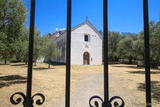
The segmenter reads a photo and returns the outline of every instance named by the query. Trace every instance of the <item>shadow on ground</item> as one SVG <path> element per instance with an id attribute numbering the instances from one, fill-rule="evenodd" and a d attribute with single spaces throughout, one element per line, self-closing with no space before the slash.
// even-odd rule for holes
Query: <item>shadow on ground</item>
<path id="1" fill-rule="evenodd" d="M 158 101 L 159 103 L 160 99 L 160 82 L 158 81 L 151 81 L 151 86 L 152 98 Z M 145 83 L 138 83 L 138 90 L 143 91 L 147 90 L 146 89 Z"/>
<path id="2" fill-rule="evenodd" d="M 136 65 L 132 65 L 124 66 L 122 65 L 118 66 L 116 65 L 111 67 L 118 67 L 123 68 L 121 67 L 127 68 L 131 68 L 140 69 L 144 69 L 144 67 L 137 67 Z M 160 70 L 160 68 L 150 68 L 156 70 Z"/>
<path id="3" fill-rule="evenodd" d="M 15 63 L 16 64 L 11 64 L 11 66 L 16 66 L 27 67 L 28 65 L 27 64 L 23 64 Z"/>
<path id="4" fill-rule="evenodd" d="M 22 84 L 27 82 L 27 78 L 19 75 L 9 75 L 5 76 L 0 76 L 0 88 L 7 87 L 8 87 L 15 84 Z"/>
<path id="5" fill-rule="evenodd" d="M 123 68 L 121 67 L 128 68 L 133 68 L 140 69 L 144 69 L 144 67 L 138 67 L 135 65 L 136 66 L 132 65 L 125 66 L 121 65 L 119 66 L 115 65 L 112 67 L 118 67 Z"/>
<path id="6" fill-rule="evenodd" d="M 55 69 L 53 68 L 49 68 L 43 67 L 40 67 L 36 68 L 32 68 L 35 70 L 44 70 Z"/>
<path id="7" fill-rule="evenodd" d="M 145 74 L 145 71 L 127 71 L 128 73 L 135 74 Z M 149 73 L 154 74 L 160 74 L 160 72 L 158 71 L 152 71 Z"/>

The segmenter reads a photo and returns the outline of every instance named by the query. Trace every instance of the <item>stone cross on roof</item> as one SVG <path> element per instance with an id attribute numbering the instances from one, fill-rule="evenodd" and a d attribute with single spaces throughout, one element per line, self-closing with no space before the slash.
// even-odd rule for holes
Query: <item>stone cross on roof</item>
<path id="1" fill-rule="evenodd" d="M 88 17 L 86 15 L 86 21 L 88 21 Z"/>

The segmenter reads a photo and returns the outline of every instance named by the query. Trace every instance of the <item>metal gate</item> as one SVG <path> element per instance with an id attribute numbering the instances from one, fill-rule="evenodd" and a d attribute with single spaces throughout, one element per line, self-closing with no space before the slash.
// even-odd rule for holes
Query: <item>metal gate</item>
<path id="1" fill-rule="evenodd" d="M 109 78 L 108 71 L 108 0 L 103 0 L 103 32 L 104 30 L 103 37 L 103 45 L 104 51 L 103 49 L 104 65 L 104 98 L 102 99 L 101 97 L 97 96 L 93 96 L 89 99 L 89 103 L 90 107 L 116 107 L 124 107 L 125 105 L 125 103 L 121 97 L 117 96 L 115 96 L 109 99 L 109 81 L 108 76 Z M 34 97 L 37 96 L 41 98 L 35 101 L 37 105 L 41 105 L 43 104 L 45 100 L 45 96 L 43 94 L 39 93 L 36 94 L 32 96 L 32 67 L 33 57 L 34 29 L 35 12 L 35 8 L 36 0 L 31 0 L 31 8 L 30 23 L 29 42 L 29 50 L 28 63 L 27 82 L 27 87 L 26 96 L 25 94 L 21 92 L 17 92 L 13 94 L 10 98 L 11 103 L 15 105 L 16 105 L 22 102 L 23 99 L 23 106 L 26 107 L 33 107 L 34 105 Z M 150 60 L 149 55 L 150 57 L 149 40 L 149 28 L 148 9 L 148 0 L 143 0 L 143 5 L 144 27 L 144 31 L 145 55 L 145 74 L 146 94 L 146 107 L 151 107 L 151 97 L 150 70 Z M 72 4 L 72 0 L 67 0 L 67 43 L 66 64 L 66 88 L 65 103 L 65 107 L 70 107 L 70 66 L 71 66 L 70 62 L 70 58 L 71 52 L 70 53 L 71 47 L 70 49 L 71 43 L 71 22 Z M 121 104 L 120 104 L 115 100 L 117 99 L 121 100 Z M 97 103 L 99 102 L 95 100 L 97 99 L 101 101 L 101 104 Z M 22 97 L 15 98 L 15 95 L 18 95 Z M 94 105 L 90 102 L 94 100 Z"/>

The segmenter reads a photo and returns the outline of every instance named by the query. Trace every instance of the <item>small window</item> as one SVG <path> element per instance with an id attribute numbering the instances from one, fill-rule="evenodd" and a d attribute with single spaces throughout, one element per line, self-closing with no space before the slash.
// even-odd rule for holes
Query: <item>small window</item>
<path id="1" fill-rule="evenodd" d="M 84 34 L 86 35 L 84 35 L 84 40 L 85 42 L 89 42 L 89 35 Z"/>

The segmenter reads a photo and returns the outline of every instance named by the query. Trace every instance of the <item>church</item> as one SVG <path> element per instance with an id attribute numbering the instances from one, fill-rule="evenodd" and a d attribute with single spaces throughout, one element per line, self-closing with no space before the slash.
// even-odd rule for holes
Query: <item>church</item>
<path id="1" fill-rule="evenodd" d="M 78 25 L 71 29 L 71 65 L 101 65 L 102 63 L 102 36 L 98 30 L 89 22 L 87 18 L 86 19 L 83 23 L 82 23 Z M 61 34 L 53 41 L 57 43 L 59 49 L 61 50 L 60 57 L 56 59 L 53 60 L 55 61 L 65 63 L 66 61 L 66 36 L 67 32 L 65 31 Z"/>

